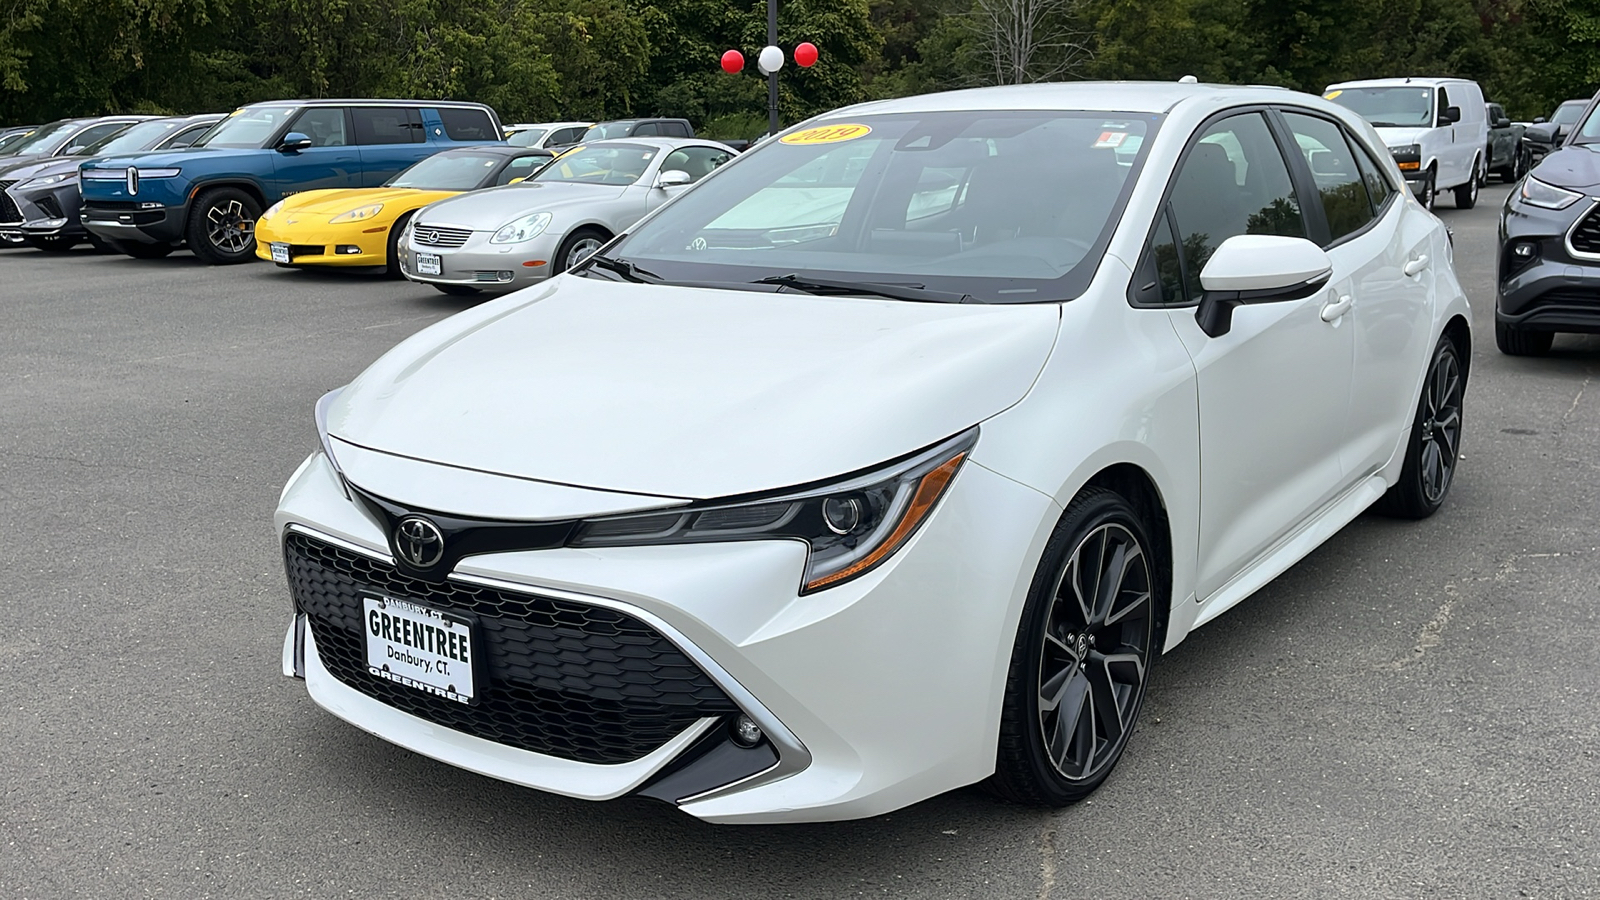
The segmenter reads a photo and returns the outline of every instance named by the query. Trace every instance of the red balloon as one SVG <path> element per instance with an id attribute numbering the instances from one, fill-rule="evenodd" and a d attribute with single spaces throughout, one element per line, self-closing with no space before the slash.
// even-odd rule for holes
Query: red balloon
<path id="1" fill-rule="evenodd" d="M 819 53 L 817 47 L 809 42 L 803 42 L 796 46 L 793 53 L 794 60 L 800 67 L 810 67 L 817 62 Z"/>
<path id="2" fill-rule="evenodd" d="M 721 57 L 720 63 L 723 70 L 731 74 L 740 72 L 744 66 L 744 57 L 739 51 L 730 49 L 724 53 Z"/>

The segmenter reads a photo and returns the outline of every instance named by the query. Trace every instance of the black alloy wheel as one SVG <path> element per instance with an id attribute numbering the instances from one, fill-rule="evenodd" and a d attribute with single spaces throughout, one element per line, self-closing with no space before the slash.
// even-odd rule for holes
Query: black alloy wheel
<path id="1" fill-rule="evenodd" d="M 1149 543 L 1138 512 L 1122 496 L 1103 488 L 1087 488 L 1068 507 L 1049 542 L 1024 610 L 1008 676 L 994 775 L 988 789 L 1005 799 L 1028 805 L 1059 807 L 1086 798 L 1109 776 L 1127 745 L 1142 705 L 1155 646 L 1155 619 L 1160 597 Z"/>
<path id="2" fill-rule="evenodd" d="M 255 258 L 254 228 L 261 211 L 254 197 L 240 189 L 223 187 L 203 192 L 191 205 L 185 232 L 186 243 L 197 258 L 211 265 L 227 265 L 248 262 Z"/>
<path id="3" fill-rule="evenodd" d="M 139 259 L 156 259 L 166 257 L 175 249 L 174 245 L 162 243 L 149 243 L 136 241 L 107 240 L 106 245 L 109 250 Z"/>
<path id="4" fill-rule="evenodd" d="M 25 236 L 24 240 L 27 245 L 36 249 L 48 252 L 63 252 L 71 250 L 80 243 L 80 238 L 72 236 Z"/>
<path id="5" fill-rule="evenodd" d="M 1466 373 L 1462 366 L 1460 352 L 1452 339 L 1446 334 L 1437 345 L 1423 385 L 1405 455 L 1399 481 L 1388 489 L 1375 507 L 1380 513 L 1400 518 L 1419 519 L 1429 517 L 1442 506 L 1452 484 L 1459 457 Z"/>

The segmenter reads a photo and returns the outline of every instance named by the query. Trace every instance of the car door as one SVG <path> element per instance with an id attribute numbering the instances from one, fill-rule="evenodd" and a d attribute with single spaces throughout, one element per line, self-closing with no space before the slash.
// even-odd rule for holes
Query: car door
<path id="1" fill-rule="evenodd" d="M 279 153 L 275 160 L 275 172 L 281 195 L 311 190 L 361 187 L 361 162 L 346 110 L 335 105 L 304 108 L 289 124 L 286 133 L 302 133 L 311 138 L 312 146 L 300 150 Z"/>
<path id="2" fill-rule="evenodd" d="M 381 186 L 400 171 L 430 155 L 439 148 L 426 144 L 419 110 L 403 107 L 354 106 L 350 111 L 362 168 L 361 187 Z"/>
<path id="3" fill-rule="evenodd" d="M 1234 313 L 1230 331 L 1211 338 L 1197 324 L 1193 308 L 1174 309 L 1168 314 L 1194 360 L 1200 408 L 1201 514 L 1197 566 L 1197 596 L 1204 600 L 1338 494 L 1346 481 L 1340 455 L 1349 400 L 1353 348 L 1352 329 L 1322 320 L 1329 298 L 1325 290 L 1305 299 L 1239 307 Z M 1262 110 L 1228 115 L 1204 127 L 1181 161 L 1152 254 L 1167 263 L 1163 284 L 1191 307 L 1203 296 L 1199 272 L 1225 238 L 1248 233 L 1310 237 L 1301 194 L 1290 176 L 1286 157 Z"/>
<path id="4" fill-rule="evenodd" d="M 1409 420 L 1417 361 L 1427 337 L 1428 293 L 1421 280 L 1432 263 L 1425 252 L 1429 231 L 1412 217 L 1420 214 L 1403 202 L 1398 188 L 1385 178 L 1369 147 L 1334 120 L 1310 111 L 1285 109 L 1282 117 L 1301 151 L 1302 174 L 1315 186 L 1312 221 L 1327 228 L 1318 237 L 1334 266 L 1330 287 L 1340 312 L 1332 324 L 1351 333 L 1353 344 L 1351 398 L 1341 449 L 1342 464 L 1351 482 L 1377 472 L 1389 459 Z"/>

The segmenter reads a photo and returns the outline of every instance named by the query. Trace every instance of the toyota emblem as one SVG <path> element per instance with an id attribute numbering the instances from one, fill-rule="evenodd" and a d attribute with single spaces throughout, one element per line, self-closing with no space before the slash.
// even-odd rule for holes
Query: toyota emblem
<path id="1" fill-rule="evenodd" d="M 438 564 L 444 555 L 444 538 L 438 526 L 428 519 L 418 516 L 408 516 L 399 522 L 394 533 L 394 541 L 397 552 L 406 563 L 418 569 L 428 569 Z"/>

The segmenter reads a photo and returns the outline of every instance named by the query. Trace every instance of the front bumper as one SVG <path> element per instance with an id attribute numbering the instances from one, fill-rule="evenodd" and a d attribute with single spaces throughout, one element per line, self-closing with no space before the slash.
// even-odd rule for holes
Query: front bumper
<path id="1" fill-rule="evenodd" d="M 544 281 L 555 273 L 553 264 L 561 236 L 547 232 L 527 242 L 512 245 L 490 244 L 491 232 L 473 231 L 461 247 L 451 248 L 418 244 L 413 236 L 398 243 L 399 266 L 405 277 L 418 283 L 464 286 L 493 290 L 515 290 Z M 416 257 L 420 253 L 435 255 L 440 259 L 439 274 L 421 274 Z"/>
<path id="2" fill-rule="evenodd" d="M 82 224 L 87 231 L 103 239 L 127 242 L 172 244 L 182 241 L 187 209 L 182 207 L 139 208 L 140 202 L 126 201 L 100 204 L 85 201 L 80 213 Z"/>
<path id="3" fill-rule="evenodd" d="M 77 182 L 69 181 L 33 191 L 21 192 L 14 187 L 6 191 L 15 210 L 10 217 L 15 221 L 0 222 L 0 236 L 8 240 L 17 240 L 27 237 L 58 237 L 81 236 L 86 234 L 79 217 L 81 198 Z"/>
<path id="4" fill-rule="evenodd" d="M 290 266 L 331 266 L 364 267 L 383 266 L 387 264 L 387 245 L 390 223 L 375 226 L 360 224 L 311 226 L 301 223 L 290 226 L 278 220 L 262 218 L 256 224 L 256 257 L 272 262 L 271 243 L 289 244 Z M 354 248 L 357 252 L 352 253 L 342 248 Z"/>
<path id="5" fill-rule="evenodd" d="M 684 811 L 715 822 L 768 823 L 834 820 L 876 815 L 984 778 L 993 771 L 1000 706 L 1016 625 L 1042 538 L 1059 512 L 1051 499 L 969 461 L 924 527 L 892 560 L 867 575 L 833 589 L 798 597 L 805 547 L 786 541 L 624 548 L 521 551 L 467 557 L 451 579 L 619 610 L 654 626 L 698 665 L 744 713 L 760 724 L 778 761 L 767 769 L 679 797 L 661 787 L 687 757 L 724 733 L 725 721 L 697 722 L 648 755 L 619 764 L 591 766 L 453 732 L 379 702 L 327 673 L 312 626 L 299 643 L 300 667 L 315 702 L 372 733 L 446 762 L 529 787 L 595 800 L 635 793 L 673 801 Z M 324 457 L 310 459 L 287 487 L 276 518 L 281 534 L 300 527 L 387 557 L 387 542 L 375 523 L 345 496 Z M 297 666 L 294 624 L 285 643 L 285 671 Z"/>
<path id="6" fill-rule="evenodd" d="M 1581 247 L 1573 244 L 1580 224 L 1586 219 L 1600 226 L 1600 199 L 1583 200 L 1565 210 L 1547 210 L 1521 203 L 1512 195 L 1501 218 L 1496 307 L 1496 321 L 1530 330 L 1600 333 L 1600 246 L 1578 237 Z"/>

